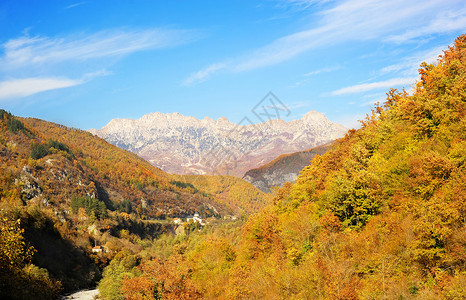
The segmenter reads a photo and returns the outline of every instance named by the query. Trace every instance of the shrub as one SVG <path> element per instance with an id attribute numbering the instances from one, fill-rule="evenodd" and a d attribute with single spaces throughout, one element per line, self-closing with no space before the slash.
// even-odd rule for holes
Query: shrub
<path id="1" fill-rule="evenodd" d="M 66 153 L 71 153 L 70 149 L 64 144 L 60 142 L 50 139 L 48 143 L 48 147 L 51 148 L 53 147 L 54 148 L 58 150 L 68 152 Z"/>
<path id="2" fill-rule="evenodd" d="M 44 157 L 49 154 L 49 150 L 48 149 L 45 145 L 41 144 L 33 144 L 31 152 L 31 158 L 36 159 L 36 160 Z"/>
<path id="3" fill-rule="evenodd" d="M 23 123 L 20 121 L 12 117 L 10 117 L 7 122 L 7 127 L 9 131 L 13 133 L 17 133 L 18 131 L 22 131 L 24 132 L 26 130 Z"/>
<path id="4" fill-rule="evenodd" d="M 78 212 L 79 208 L 83 208 L 86 210 L 86 214 L 90 216 L 94 215 L 97 218 L 103 218 L 107 217 L 107 210 L 106 206 L 104 202 L 94 198 L 88 197 L 79 197 L 73 196 L 71 200 L 71 207 L 73 211 L 75 214 Z"/>
<path id="5" fill-rule="evenodd" d="M 10 114 L 8 112 L 2 109 L 0 109 L 0 119 L 2 119 L 6 116 L 4 115 L 9 116 Z"/>

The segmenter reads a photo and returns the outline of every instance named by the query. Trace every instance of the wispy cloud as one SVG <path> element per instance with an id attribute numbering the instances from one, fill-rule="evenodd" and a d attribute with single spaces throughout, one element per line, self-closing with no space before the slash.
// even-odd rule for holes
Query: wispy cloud
<path id="1" fill-rule="evenodd" d="M 8 99 L 19 98 L 29 96 L 38 93 L 46 91 L 70 87 L 78 85 L 83 83 L 83 80 L 75 80 L 63 78 L 27 78 L 23 79 L 18 79 L 0 82 L 0 100 L 4 100 Z"/>
<path id="2" fill-rule="evenodd" d="M 301 101 L 299 102 L 295 102 L 287 103 L 287 107 L 291 110 L 302 108 L 310 106 L 310 102 Z"/>
<path id="3" fill-rule="evenodd" d="M 280 38 L 269 44 L 252 52 L 244 57 L 237 59 L 235 64 L 230 68 L 234 72 L 238 72 L 247 71 L 283 62 L 288 60 L 302 53 L 311 49 L 328 43 L 327 28 L 318 28 L 307 31 L 300 32 Z"/>
<path id="4" fill-rule="evenodd" d="M 312 76 L 318 75 L 324 73 L 332 72 L 336 70 L 340 69 L 339 65 L 334 67 L 327 67 L 309 72 L 302 75 L 302 78 L 294 83 L 288 86 L 290 88 L 294 88 L 299 87 L 306 83 L 310 81 Z"/>
<path id="5" fill-rule="evenodd" d="M 331 95 L 339 95 L 357 93 L 365 92 L 378 89 L 383 89 L 392 87 L 397 86 L 406 86 L 415 83 L 418 77 L 407 77 L 405 78 L 395 78 L 383 81 L 375 82 L 371 83 L 367 83 L 346 87 L 332 92 Z"/>
<path id="6" fill-rule="evenodd" d="M 147 30 L 134 30 L 130 31 L 118 30 L 113 30 L 103 31 L 87 35 L 81 35 L 61 37 L 45 37 L 37 36 L 33 37 L 25 36 L 10 40 L 3 45 L 4 51 L 4 55 L 0 59 L 0 69 L 26 67 L 24 66 L 51 64 L 60 63 L 70 61 L 81 61 L 90 59 L 123 56 L 139 51 L 150 49 L 163 48 L 179 45 L 193 40 L 193 36 L 192 32 L 183 30 L 149 29 Z"/>
<path id="7" fill-rule="evenodd" d="M 418 68 L 422 62 L 430 63 L 434 63 L 437 61 L 438 57 L 442 52 L 442 50 L 447 49 L 447 44 L 442 46 L 438 47 L 425 51 L 416 53 L 413 55 L 403 58 L 400 62 L 396 64 L 390 65 L 381 69 L 381 74 L 393 73 L 397 73 L 406 76 L 414 75 L 418 73 Z"/>
<path id="8" fill-rule="evenodd" d="M 396 35 L 392 35 L 387 38 L 386 37 L 386 41 L 398 43 L 403 43 L 420 37 L 427 36 L 434 34 L 449 32 L 460 30 L 464 31 L 466 28 L 466 8 L 461 9 L 453 11 L 444 11 L 440 10 L 436 17 L 430 23 L 420 27 L 406 31 L 404 33 Z"/>
<path id="9" fill-rule="evenodd" d="M 278 3 L 279 6 L 286 6 L 299 9 L 300 10 L 305 10 L 316 4 L 322 4 L 332 1 L 330 0 L 279 0 Z"/>
<path id="10" fill-rule="evenodd" d="M 73 8 L 87 3 L 87 1 L 81 1 L 83 2 L 78 2 L 73 4 L 67 5 L 69 6 L 64 7 L 65 10 Z"/>
<path id="11" fill-rule="evenodd" d="M 84 82 L 89 81 L 95 78 L 100 77 L 108 76 L 113 74 L 113 73 L 107 70 L 103 69 L 102 70 L 98 70 L 93 72 L 87 73 L 83 75 L 82 79 Z"/>
<path id="12" fill-rule="evenodd" d="M 4 51 L 0 58 L 0 99 L 9 99 L 29 96 L 41 92 L 70 87 L 88 82 L 98 77 L 107 76 L 111 74 L 106 68 L 118 59 L 139 51 L 177 46 L 197 39 L 199 36 L 196 32 L 187 30 L 161 29 L 156 28 L 143 30 L 107 30 L 89 34 L 78 34 L 59 37 L 31 36 L 26 32 L 23 36 L 11 39 L 2 45 Z M 103 69 L 93 70 L 80 66 L 89 66 L 89 65 L 101 67 Z M 94 60 L 96 64 L 82 64 L 83 61 Z M 10 78 L 19 77 L 27 72 L 29 78 Z M 81 79 L 67 79 L 71 77 Z"/>
<path id="13" fill-rule="evenodd" d="M 302 76 L 306 76 L 306 77 L 310 76 L 319 75 L 317 74 L 332 72 L 340 69 L 339 65 L 334 67 L 327 67 L 317 70 L 312 71 L 305 74 Z"/>
<path id="14" fill-rule="evenodd" d="M 373 94 L 365 95 L 361 98 L 366 99 L 366 100 L 359 105 L 362 106 L 372 106 L 377 103 L 379 102 L 380 103 L 384 102 L 386 98 L 386 94 L 384 93 L 376 93 L 378 94 Z"/>
<path id="15" fill-rule="evenodd" d="M 447 3 L 443 0 L 418 0 L 414 1 L 396 0 L 389 1 L 383 0 L 346 0 L 309 16 L 313 24 L 319 24 L 306 30 L 297 32 L 281 37 L 262 47 L 256 49 L 242 56 L 224 60 L 232 62 L 223 68 L 231 72 L 241 72 L 264 67 L 280 63 L 317 48 L 326 47 L 352 41 L 363 41 L 377 39 L 389 42 L 399 42 L 427 36 L 436 33 L 463 29 L 466 16 L 466 10 L 457 8 L 464 6 L 462 0 L 452 0 Z M 304 6 L 323 1 L 290 0 L 289 3 Z M 422 28 L 412 32 L 407 28 Z M 453 16 L 455 20 L 449 20 L 448 16 Z M 440 15 L 438 11 L 445 12 Z M 386 35 L 392 37 L 387 39 Z"/>
<path id="16" fill-rule="evenodd" d="M 35 94 L 47 91 L 66 88 L 83 84 L 97 77 L 107 76 L 111 74 L 111 72 L 104 70 L 100 70 L 93 72 L 84 74 L 81 79 L 72 79 L 61 77 L 34 77 L 18 79 L 13 79 L 2 81 L 0 81 L 0 100 L 19 98 L 30 96 Z"/>
<path id="17" fill-rule="evenodd" d="M 227 63 L 217 63 L 209 66 L 192 74 L 187 78 L 183 81 L 183 85 L 188 86 L 199 83 L 204 81 L 213 74 L 227 67 Z"/>

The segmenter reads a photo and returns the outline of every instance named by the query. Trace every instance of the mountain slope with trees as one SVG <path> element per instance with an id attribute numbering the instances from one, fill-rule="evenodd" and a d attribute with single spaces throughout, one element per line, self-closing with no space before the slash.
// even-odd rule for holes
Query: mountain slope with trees
<path id="1" fill-rule="evenodd" d="M 235 203 L 241 206 L 231 205 L 229 197 L 219 198 L 193 186 L 180 184 L 173 175 L 168 174 L 153 166 L 136 155 L 118 148 L 87 132 L 36 119 L 16 117 L 0 109 L 0 221 L 2 228 L 0 239 L 0 298 L 33 299 L 37 297 L 44 299 L 55 298 L 60 291 L 70 291 L 95 285 L 101 276 L 101 270 L 117 252 L 125 250 L 138 252 L 160 235 L 174 230 L 170 217 L 186 217 L 200 211 L 203 218 L 233 214 L 237 210 L 244 211 L 240 204 L 254 205 L 250 203 Z M 104 246 L 105 254 L 96 255 L 90 250 L 97 245 Z"/>
<path id="2" fill-rule="evenodd" d="M 178 180 L 191 184 L 213 196 L 219 202 L 226 205 L 233 213 L 236 217 L 244 215 L 249 215 L 258 212 L 266 206 L 270 202 L 272 197 L 244 180 L 233 176 L 219 175 L 175 175 Z"/>
<path id="3" fill-rule="evenodd" d="M 322 155 L 331 148 L 331 143 L 329 143 L 306 150 L 287 154 L 283 154 L 270 162 L 257 168 L 249 170 L 242 178 L 264 192 L 270 193 L 272 187 L 282 187 L 285 182 L 293 182 L 297 177 L 302 169 L 308 165 L 315 155 Z"/>

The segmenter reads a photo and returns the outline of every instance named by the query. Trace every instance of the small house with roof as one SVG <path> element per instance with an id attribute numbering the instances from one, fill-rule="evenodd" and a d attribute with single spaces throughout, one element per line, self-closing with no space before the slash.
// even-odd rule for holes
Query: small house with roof
<path id="1" fill-rule="evenodd" d="M 96 246 L 92 248 L 92 252 L 95 253 L 100 253 L 105 252 L 104 249 L 104 247 L 102 246 Z"/>

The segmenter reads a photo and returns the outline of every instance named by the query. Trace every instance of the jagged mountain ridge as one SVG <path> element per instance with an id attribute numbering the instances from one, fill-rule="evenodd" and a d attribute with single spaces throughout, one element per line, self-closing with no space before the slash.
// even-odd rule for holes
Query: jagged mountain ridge
<path id="1" fill-rule="evenodd" d="M 224 117 L 214 120 L 208 117 L 201 120 L 176 113 L 150 113 L 136 120 L 130 119 L 113 119 L 100 130 L 91 129 L 90 132 L 121 148 L 132 151 L 166 172 L 180 174 L 222 174 L 242 177 L 246 171 L 252 169 L 269 162 L 282 154 L 300 151 L 329 142 L 344 135 L 347 129 L 330 121 L 321 113 L 314 111 L 310 111 L 301 119 L 287 122 L 280 119 L 272 119 L 260 124 L 238 125 Z"/>

